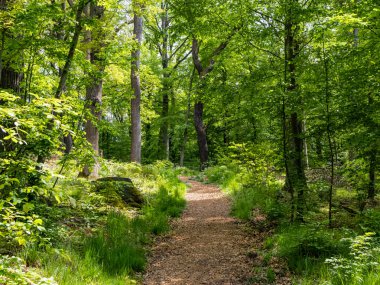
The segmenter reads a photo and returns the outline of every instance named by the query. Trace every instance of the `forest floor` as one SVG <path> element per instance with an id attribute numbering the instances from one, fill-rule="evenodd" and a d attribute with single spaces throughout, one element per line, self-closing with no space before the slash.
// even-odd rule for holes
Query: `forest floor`
<path id="1" fill-rule="evenodd" d="M 247 254 L 252 244 L 251 237 L 243 224 L 230 216 L 230 200 L 221 192 L 219 188 L 213 185 L 206 185 L 183 177 L 182 180 L 191 187 L 186 194 L 187 207 L 181 218 L 174 221 L 173 230 L 170 235 L 160 239 L 153 247 L 152 253 L 149 259 L 149 264 L 142 284 L 151 285 L 192 284 L 196 285 L 201 284 L 252 284 L 250 280 L 252 275 L 253 261 Z"/>

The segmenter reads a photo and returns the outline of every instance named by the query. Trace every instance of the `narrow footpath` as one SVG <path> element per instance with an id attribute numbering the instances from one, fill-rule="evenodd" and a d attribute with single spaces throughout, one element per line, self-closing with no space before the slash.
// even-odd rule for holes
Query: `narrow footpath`
<path id="1" fill-rule="evenodd" d="M 217 284 L 230 285 L 249 284 L 252 267 L 252 261 L 247 255 L 249 247 L 249 236 L 245 231 L 242 225 L 235 219 L 229 216 L 230 210 L 230 201 L 216 186 L 204 184 L 184 178 L 183 181 L 189 184 L 190 188 L 186 195 L 187 207 L 182 217 L 175 222 L 172 234 L 158 242 L 154 247 L 144 279 L 143 284 L 152 285 L 190 284 L 194 285 L 205 284 Z"/>

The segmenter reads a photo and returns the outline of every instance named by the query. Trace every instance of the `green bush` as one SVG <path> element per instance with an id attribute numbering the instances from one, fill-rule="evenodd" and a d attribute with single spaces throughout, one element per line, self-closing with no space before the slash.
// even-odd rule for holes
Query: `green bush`
<path id="1" fill-rule="evenodd" d="M 329 274 L 331 284 L 338 285 L 351 284 L 356 285 L 379 284 L 380 280 L 380 276 L 378 274 L 380 267 L 380 247 L 377 239 L 373 236 L 376 234 L 371 232 L 347 240 L 350 242 L 349 250 L 350 249 L 349 257 L 340 257 L 342 256 L 328 258 L 325 262 L 328 264 Z"/>
<path id="2" fill-rule="evenodd" d="M 347 254 L 346 246 L 348 244 L 338 236 L 342 233 L 330 231 L 322 227 L 307 225 L 295 225 L 293 226 L 283 228 L 281 232 L 275 235 L 272 242 L 266 243 L 272 245 L 272 250 L 276 252 L 276 254 L 286 260 L 290 269 L 297 273 L 308 273 L 313 267 L 318 266 L 329 256 L 336 254 Z"/>
<path id="3" fill-rule="evenodd" d="M 378 209 L 367 209 L 363 214 L 361 218 L 362 218 L 360 225 L 364 232 L 375 232 L 378 234 L 380 234 L 380 210 Z"/>
<path id="4" fill-rule="evenodd" d="M 17 257 L 13 256 L 12 257 L 6 256 L 0 256 L 0 284 L 15 285 L 28 285 L 32 284 L 39 285 L 57 285 L 53 278 L 47 278 L 42 276 L 34 270 L 27 268 L 23 260 Z"/>

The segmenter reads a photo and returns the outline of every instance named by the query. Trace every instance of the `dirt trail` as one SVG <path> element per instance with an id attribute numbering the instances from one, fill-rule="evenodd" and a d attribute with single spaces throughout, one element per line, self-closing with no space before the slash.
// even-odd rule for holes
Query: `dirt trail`
<path id="1" fill-rule="evenodd" d="M 191 284 L 195 285 L 204 284 L 249 284 L 248 280 L 251 274 L 252 262 L 246 255 L 249 247 L 249 237 L 237 220 L 229 216 L 230 208 L 230 203 L 227 197 L 215 186 L 207 185 L 194 181 L 182 180 L 189 183 L 191 187 L 186 195 L 187 207 L 182 217 L 175 222 L 172 235 L 162 240 L 154 247 L 144 279 L 143 284 L 152 285 Z"/>

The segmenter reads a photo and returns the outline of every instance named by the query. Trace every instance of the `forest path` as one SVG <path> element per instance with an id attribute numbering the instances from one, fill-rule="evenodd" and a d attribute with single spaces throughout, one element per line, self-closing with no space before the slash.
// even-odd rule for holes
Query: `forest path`
<path id="1" fill-rule="evenodd" d="M 249 238 L 248 234 L 237 220 L 229 216 L 231 204 L 228 198 L 215 185 L 208 185 L 182 178 L 182 180 L 191 186 L 186 195 L 187 207 L 182 217 L 175 221 L 173 231 L 171 235 L 161 240 L 154 246 L 144 278 L 143 284 L 150 285 L 190 284 L 194 285 L 205 284 L 248 284 L 252 268 L 252 261 L 247 255 L 249 247 Z"/>

